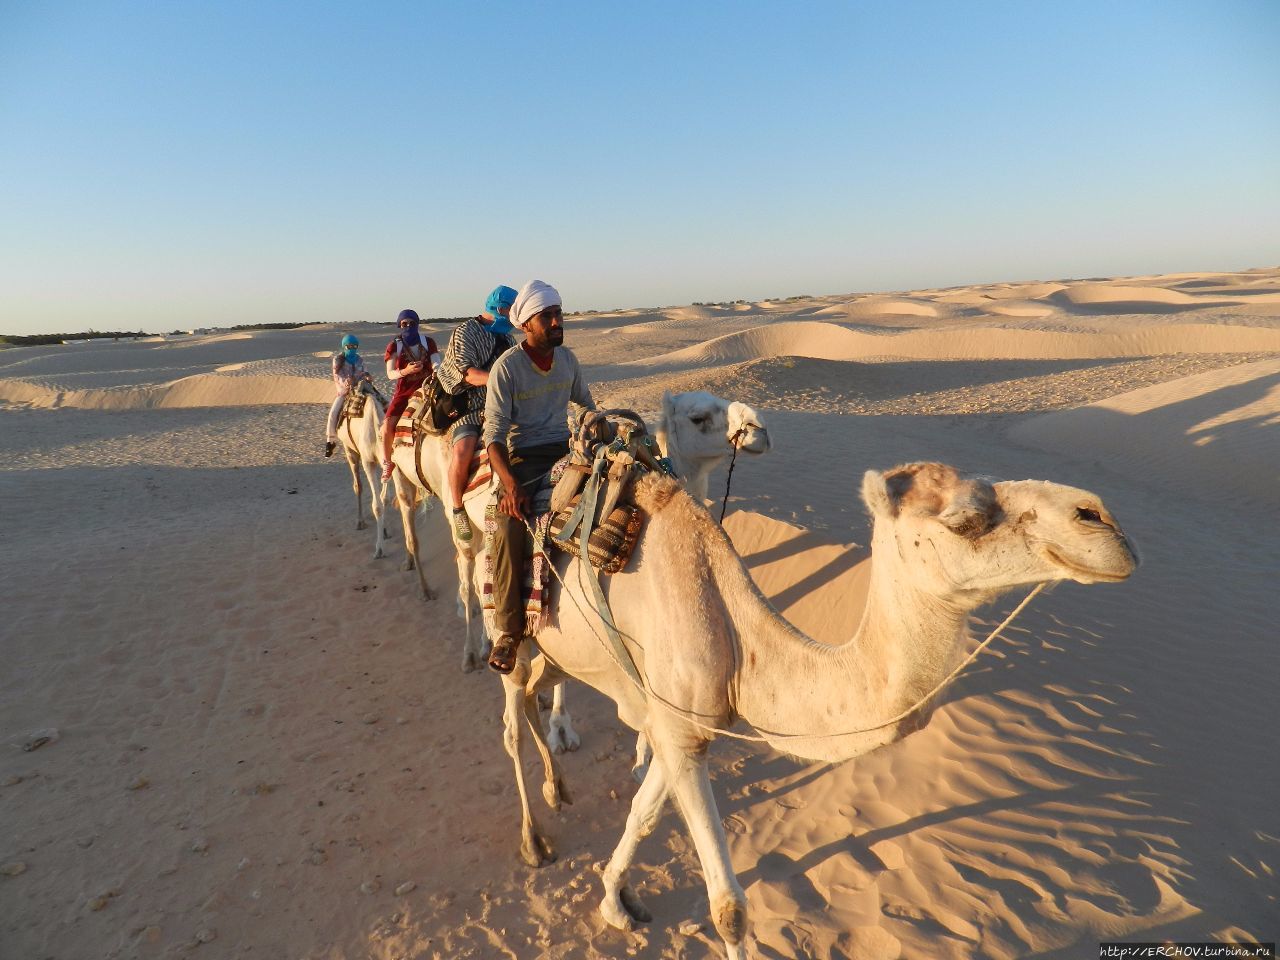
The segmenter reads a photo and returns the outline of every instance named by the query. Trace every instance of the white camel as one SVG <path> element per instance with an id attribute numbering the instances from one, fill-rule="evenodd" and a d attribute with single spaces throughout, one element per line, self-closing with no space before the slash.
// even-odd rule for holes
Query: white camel
<path id="1" fill-rule="evenodd" d="M 555 622 L 536 638 L 542 654 L 529 661 L 528 645 L 522 646 L 515 673 L 506 678 L 505 742 L 513 760 L 522 806 L 522 858 L 536 866 L 555 857 L 533 818 L 524 781 L 520 714 L 537 730 L 536 691 L 571 676 L 588 683 L 616 701 L 621 720 L 648 735 L 656 756 L 631 806 L 624 834 L 603 873 L 602 915 L 620 929 L 652 918 L 625 879 L 640 839 L 655 828 L 669 792 L 688 826 L 705 878 L 713 922 L 733 960 L 747 957 L 748 927 L 745 895 L 735 876 L 709 781 L 706 750 L 711 739 L 742 719 L 772 746 L 795 757 L 836 763 L 906 736 L 926 723 L 933 705 L 919 702 L 955 668 L 967 646 L 969 613 L 1015 587 L 1065 580 L 1089 583 L 1125 580 L 1138 563 L 1128 540 L 1096 494 L 1042 481 L 992 482 L 962 479 L 950 466 L 916 464 L 865 474 L 861 492 L 873 520 L 871 569 L 866 608 L 851 641 L 833 646 L 812 640 L 781 618 L 756 587 L 723 531 L 671 479 L 649 476 L 637 483 L 636 499 L 648 518 L 629 568 L 605 579 L 613 618 L 645 687 L 636 687 L 610 645 L 585 583 L 590 572 L 569 558 Z M 543 798 L 554 808 L 569 798 L 555 759 L 536 738 L 546 770 Z"/>
<path id="2" fill-rule="evenodd" d="M 710 474 L 718 467 L 730 459 L 736 449 L 756 456 L 770 450 L 771 441 L 762 419 L 754 409 L 741 402 L 730 402 L 702 390 L 677 394 L 664 393 L 661 416 L 653 432 L 661 447 L 691 495 L 700 502 L 707 499 Z"/>
<path id="3" fill-rule="evenodd" d="M 384 554 L 384 542 L 387 535 L 385 519 L 388 489 L 381 482 L 381 451 L 379 437 L 379 426 L 383 418 L 384 408 L 375 390 L 367 381 L 361 381 L 353 388 L 364 392 L 366 399 L 362 414 L 358 419 L 344 418 L 338 428 L 338 434 L 351 474 L 357 509 L 357 530 L 365 530 L 367 526 L 363 510 L 363 485 L 361 472 L 369 487 L 376 534 L 374 558 L 382 558 Z"/>

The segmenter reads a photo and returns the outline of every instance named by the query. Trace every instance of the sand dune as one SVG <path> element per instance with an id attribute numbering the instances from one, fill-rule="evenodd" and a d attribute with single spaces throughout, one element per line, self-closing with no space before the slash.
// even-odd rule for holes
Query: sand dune
<path id="1" fill-rule="evenodd" d="M 820 642 L 841 643 L 857 625 L 869 572 L 867 518 L 855 494 L 864 470 L 931 458 L 992 477 L 1051 479 L 1097 491 L 1139 546 L 1144 565 L 1128 583 L 1045 592 L 948 691 L 925 730 L 843 766 L 801 765 L 756 745 L 721 741 L 711 748 L 714 788 L 760 956 L 778 960 L 1071 958 L 1096 955 L 1099 940 L 1274 940 L 1280 858 L 1279 769 L 1266 707 L 1279 683 L 1276 521 L 1280 519 L 1280 270 L 1005 284 L 574 315 L 565 326 L 600 401 L 653 412 L 664 389 L 709 389 L 761 408 L 775 449 L 736 463 L 725 526 L 749 573 L 777 609 Z M 457 673 L 460 633 L 450 594 L 456 574 L 439 508 L 423 517 L 427 571 L 442 599 L 420 601 L 393 521 L 390 558 L 372 562 L 372 531 L 357 531 L 346 466 L 319 456 L 331 353 L 341 326 L 164 341 L 0 350 L 0 498 L 6 536 L 0 571 L 5 590 L 0 731 L 0 954 L 27 957 L 520 958 L 677 960 L 718 955 L 698 859 L 674 809 L 641 846 L 633 879 L 656 919 L 627 934 L 600 919 L 598 864 L 616 845 L 636 788 L 629 771 L 634 740 L 609 702 L 578 685 L 568 695 L 583 747 L 563 761 L 576 803 L 543 816 L 560 858 L 534 872 L 517 862 L 517 809 L 493 677 Z M 358 327 L 367 357 L 378 355 L 391 327 Z M 1018 598 L 983 611 L 974 634 L 986 635 Z"/>
<path id="2" fill-rule="evenodd" d="M 1168 488 L 1219 501 L 1249 500 L 1280 507 L 1280 430 L 1275 429 L 1280 423 L 1280 361 L 1271 360 L 1218 370 L 1135 391 L 1070 410 L 1057 411 L 1016 426 L 1010 433 L 1016 439 L 1066 456 L 1104 462 L 1108 470 L 1136 477 L 1159 489 Z"/>
<path id="3" fill-rule="evenodd" d="M 646 359 L 617 364 L 619 370 L 643 366 L 668 369 L 719 365 L 774 356 L 792 356 L 834 360 L 849 360 L 887 357 L 929 359 L 1046 359 L 1130 357 L 1183 353 L 1280 350 L 1280 329 L 1265 327 L 1230 327 L 1204 324 L 1146 325 L 1121 333 L 1101 334 L 989 327 L 895 333 L 872 333 L 814 321 L 782 321 L 722 336 L 703 343 Z"/>

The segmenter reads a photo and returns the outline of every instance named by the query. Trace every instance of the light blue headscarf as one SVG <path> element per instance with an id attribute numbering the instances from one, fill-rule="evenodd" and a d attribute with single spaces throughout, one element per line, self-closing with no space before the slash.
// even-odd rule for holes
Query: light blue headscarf
<path id="1" fill-rule="evenodd" d="M 514 328 L 509 318 L 500 315 L 499 310 L 505 307 L 511 307 L 517 296 L 517 291 L 510 287 L 501 284 L 489 294 L 485 306 L 485 313 L 495 318 L 489 329 L 496 334 L 506 334 L 512 332 Z"/>

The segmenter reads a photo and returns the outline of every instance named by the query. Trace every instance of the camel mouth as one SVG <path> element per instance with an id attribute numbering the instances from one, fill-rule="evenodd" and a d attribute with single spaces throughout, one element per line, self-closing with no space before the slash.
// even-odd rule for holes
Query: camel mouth
<path id="1" fill-rule="evenodd" d="M 1052 547 L 1044 546 L 1043 549 L 1050 560 L 1059 566 L 1065 568 L 1077 576 L 1072 578 L 1084 582 L 1121 582 L 1128 579 L 1132 574 L 1135 564 L 1131 563 L 1128 569 L 1121 573 L 1086 567 L 1068 560 Z"/>

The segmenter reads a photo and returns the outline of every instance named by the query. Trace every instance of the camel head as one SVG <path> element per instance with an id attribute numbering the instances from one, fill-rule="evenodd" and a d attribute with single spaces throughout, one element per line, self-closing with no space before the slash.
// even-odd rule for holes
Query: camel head
<path id="1" fill-rule="evenodd" d="M 740 450 L 755 454 L 766 452 L 770 445 L 768 434 L 758 414 L 751 407 L 739 402 L 732 403 L 702 390 L 676 394 L 664 392 L 662 426 L 666 448 L 679 451 L 680 457 L 686 462 L 727 459 L 736 444 Z"/>
<path id="2" fill-rule="evenodd" d="M 934 463 L 913 463 L 885 472 L 867 471 L 861 494 L 873 518 L 873 549 L 877 557 L 903 566 L 901 575 L 920 590 L 971 609 L 1017 586 L 1063 580 L 1090 583 L 1126 580 L 1137 566 L 1138 558 L 1130 542 L 1096 493 L 1043 481 L 991 482 L 963 477 L 952 467 Z"/>
<path id="3" fill-rule="evenodd" d="M 771 447 L 770 437 L 761 417 L 754 409 L 743 403 L 735 401 L 729 404 L 727 414 L 728 419 L 727 432 L 730 443 L 736 445 L 740 451 L 752 454 L 761 454 L 767 452 Z"/>

